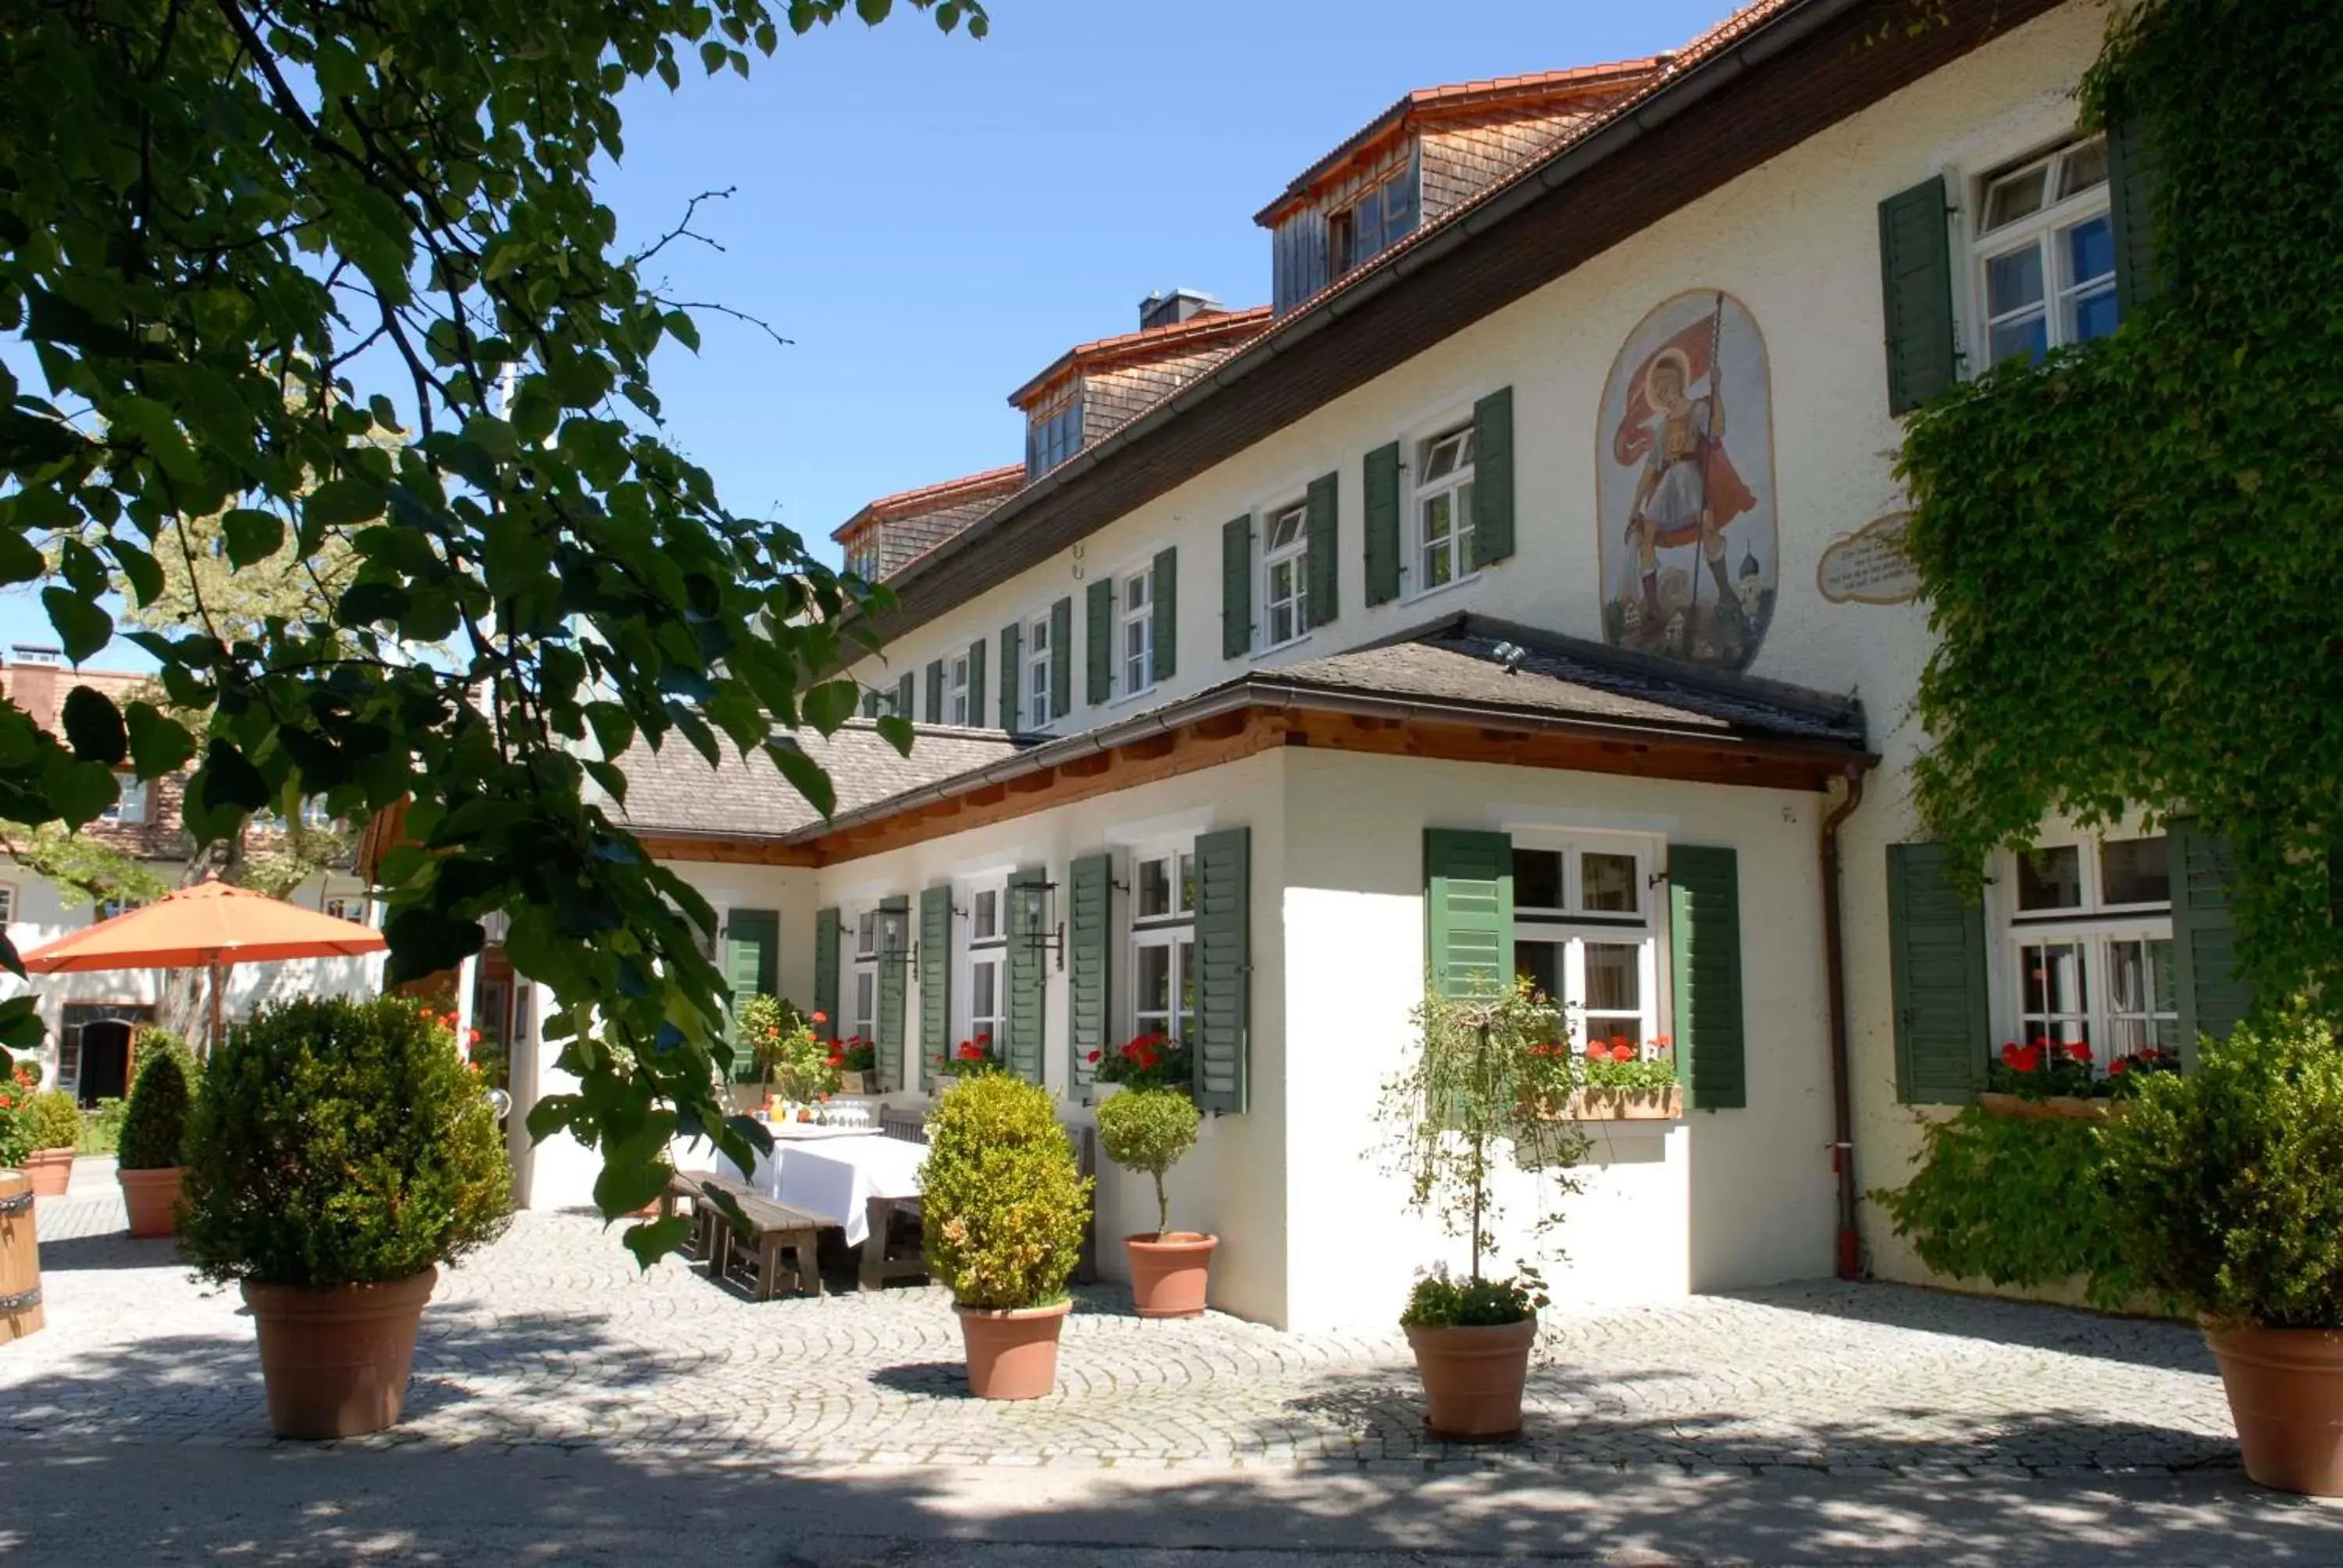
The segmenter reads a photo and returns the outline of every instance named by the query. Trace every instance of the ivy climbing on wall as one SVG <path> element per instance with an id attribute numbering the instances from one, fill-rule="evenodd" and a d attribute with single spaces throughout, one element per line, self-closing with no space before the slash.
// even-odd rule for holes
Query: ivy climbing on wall
<path id="1" fill-rule="evenodd" d="M 2027 842 L 2046 813 L 2101 825 L 2132 806 L 2163 816 L 2185 812 L 2232 844 L 2239 965 L 2268 997 L 2343 976 L 2329 855 L 2343 839 L 2343 7 L 2329 0 L 2148 0 L 2112 15 L 2105 50 L 2081 86 L 2085 122 L 2105 126 L 2141 176 L 2154 264 L 2132 290 L 2118 333 L 2036 363 L 2010 362 L 1953 387 L 1914 416 L 1899 468 L 1916 507 L 1908 535 L 1938 638 L 1917 701 L 1935 749 L 1917 767 L 1918 806 L 1971 878 L 1992 849 Z"/>

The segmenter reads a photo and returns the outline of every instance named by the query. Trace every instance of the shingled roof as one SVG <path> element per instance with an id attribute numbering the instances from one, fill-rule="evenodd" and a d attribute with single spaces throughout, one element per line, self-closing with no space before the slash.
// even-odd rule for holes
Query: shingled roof
<path id="1" fill-rule="evenodd" d="M 615 814 L 636 831 L 659 835 L 732 839 L 778 839 L 823 823 L 821 816 L 762 753 L 743 758 L 728 749 L 714 769 L 689 745 L 672 739 L 658 751 L 639 744 L 614 759 L 628 783 L 625 806 Z M 917 724 L 909 757 L 879 734 L 875 721 L 857 718 L 826 739 L 810 729 L 797 732 L 789 742 L 828 771 L 835 787 L 838 814 L 862 810 L 889 799 L 1017 754 L 1023 744 L 1001 731 Z"/>

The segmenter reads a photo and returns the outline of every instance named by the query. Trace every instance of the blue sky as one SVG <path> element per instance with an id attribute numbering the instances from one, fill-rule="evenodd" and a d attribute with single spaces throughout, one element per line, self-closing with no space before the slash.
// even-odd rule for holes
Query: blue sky
<path id="1" fill-rule="evenodd" d="M 634 91 L 625 99 L 627 156 L 603 186 L 630 246 L 670 227 L 693 193 L 733 186 L 731 199 L 704 206 L 696 226 L 725 247 L 670 246 L 659 269 L 679 298 L 716 301 L 767 319 L 791 345 L 703 312 L 701 353 L 663 348 L 656 376 L 674 440 L 712 472 L 733 511 L 786 520 L 833 561 L 828 532 L 870 497 L 1021 459 L 1022 428 L 1005 395 L 1072 343 L 1135 328 L 1139 299 L 1161 287 L 1199 287 L 1234 306 L 1263 302 L 1270 289 L 1268 237 L 1251 218 L 1289 179 L 1410 88 L 1653 54 L 1680 45 L 1734 9 L 1733 0 L 1195 0 L 1146 6 L 1131 0 L 993 0 L 990 37 L 946 36 L 908 8 L 875 30 L 850 20 L 784 45 L 745 81 L 729 75 Z M 54 641 L 35 599 L 0 597 L 0 642 Z M 148 661 L 119 642 L 94 663 L 137 667 Z"/>

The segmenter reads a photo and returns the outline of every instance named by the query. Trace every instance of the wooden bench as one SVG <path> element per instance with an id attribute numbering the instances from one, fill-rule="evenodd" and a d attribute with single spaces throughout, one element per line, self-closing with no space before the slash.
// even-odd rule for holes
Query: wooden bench
<path id="1" fill-rule="evenodd" d="M 772 1199 L 744 1183 L 712 1176 L 701 1179 L 702 1190 L 729 1193 L 740 1211 L 742 1221 L 730 1221 L 712 1201 L 703 1204 L 712 1218 L 707 1261 L 711 1279 L 727 1279 L 736 1250 L 752 1261 L 756 1284 L 754 1299 L 761 1302 L 773 1299 L 783 1271 L 782 1254 L 789 1254 L 789 1272 L 793 1290 L 809 1292 L 819 1299 L 823 1293 L 818 1259 L 819 1233 L 827 1223 L 821 1217 Z"/>
<path id="2" fill-rule="evenodd" d="M 702 1184 L 719 1178 L 719 1172 L 709 1170 L 672 1171 L 668 1186 L 659 1201 L 659 1216 L 662 1221 L 675 1216 L 679 1203 L 685 1205 L 693 1228 L 683 1250 L 688 1256 L 697 1259 L 707 1257 L 712 1238 L 712 1220 L 719 1213 L 706 1198 Z"/>

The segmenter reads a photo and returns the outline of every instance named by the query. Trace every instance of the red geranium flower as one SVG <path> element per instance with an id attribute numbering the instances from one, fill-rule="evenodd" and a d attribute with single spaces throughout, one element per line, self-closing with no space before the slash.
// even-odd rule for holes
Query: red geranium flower
<path id="1" fill-rule="evenodd" d="M 2117 1058 L 2110 1063 L 2108 1070 L 2110 1076 L 2122 1075 L 2127 1072 L 2129 1068 L 2129 1060 L 2126 1058 Z"/>
<path id="2" fill-rule="evenodd" d="M 958 1054 L 961 1060 L 973 1061 L 984 1060 L 988 1053 L 980 1047 L 972 1042 L 964 1042 L 960 1046 Z"/>
<path id="3" fill-rule="evenodd" d="M 1624 1062 L 1635 1060 L 1636 1053 L 1634 1046 L 1624 1040 L 1614 1041 L 1611 1051 L 1612 1058 L 1614 1061 Z"/>
<path id="4" fill-rule="evenodd" d="M 2015 1067 L 2019 1048 L 2015 1041 L 2006 1041 L 1999 1051 L 2000 1059 L 2004 1065 Z"/>
<path id="5" fill-rule="evenodd" d="M 1094 1049 L 1088 1053 L 1087 1060 L 1090 1063 L 1095 1064 L 1100 1061 L 1102 1052 L 1099 1050 Z"/>
<path id="6" fill-rule="evenodd" d="M 2027 1046 L 2016 1051 L 2010 1064 L 2016 1072 L 2030 1073 L 2039 1070 L 2043 1064 L 2044 1052 L 2040 1044 Z"/>
<path id="7" fill-rule="evenodd" d="M 825 1011 L 818 1010 L 810 1013 L 810 1021 L 818 1025 L 830 1022 L 829 1015 Z"/>
<path id="8" fill-rule="evenodd" d="M 2071 1059 L 2078 1062 L 2088 1064 L 2092 1060 L 2092 1053 L 2087 1042 L 2081 1040 L 2067 1041 L 2065 1049 Z"/>
<path id="9" fill-rule="evenodd" d="M 1602 1041 L 1589 1041 L 1584 1052 L 1589 1060 L 1602 1060 L 1607 1054 L 1606 1047 Z"/>
<path id="10" fill-rule="evenodd" d="M 1664 1052 L 1672 1050 L 1673 1045 L 1672 1035 L 1662 1034 L 1654 1037 L 1651 1043 L 1658 1050 Z"/>

